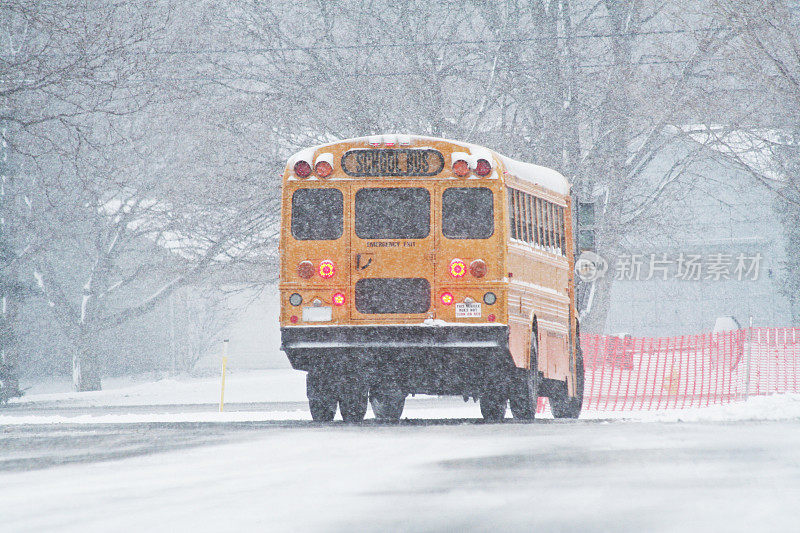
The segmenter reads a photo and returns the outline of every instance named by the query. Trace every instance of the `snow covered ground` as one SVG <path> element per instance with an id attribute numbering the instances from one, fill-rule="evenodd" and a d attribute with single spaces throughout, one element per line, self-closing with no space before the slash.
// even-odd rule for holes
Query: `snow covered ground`
<path id="1" fill-rule="evenodd" d="M 0 410 L 0 424 L 187 422 L 233 422 L 279 420 L 311 420 L 305 402 L 305 373 L 289 369 L 274 369 L 234 372 L 226 377 L 225 402 L 229 411 L 218 413 L 220 394 L 220 377 L 192 378 L 171 378 L 148 382 L 129 378 L 105 380 L 103 391 L 75 393 L 71 391 L 68 379 L 32 384 L 24 397 L 14 401 L 8 409 Z M 800 394 L 751 397 L 747 402 L 712 406 L 704 408 L 652 411 L 585 411 L 583 419 L 620 419 L 657 422 L 684 421 L 787 420 L 800 420 Z M 452 398 L 436 398 L 420 396 L 417 401 L 410 398 L 404 416 L 410 418 L 440 419 L 445 418 L 480 418 L 480 412 L 477 404 Z M 112 412 L 104 412 L 103 407 L 116 407 Z M 551 418 L 548 413 L 541 418 Z"/>
<path id="2" fill-rule="evenodd" d="M 233 371 L 226 376 L 225 397 L 226 412 L 219 413 L 220 377 L 191 378 L 185 377 L 147 381 L 131 378 L 106 379 L 103 390 L 94 392 L 73 392 L 68 379 L 31 384 L 25 396 L 12 402 L 10 408 L 0 411 L 0 424 L 183 422 L 233 422 L 275 420 L 311 420 L 306 407 L 305 373 L 290 369 Z M 800 394 L 784 394 L 770 396 L 752 397 L 745 402 L 691 409 L 677 409 L 654 411 L 584 411 L 582 419 L 619 419 L 660 422 L 683 421 L 768 420 L 800 420 Z M 480 410 L 474 402 L 463 403 L 460 399 L 418 396 L 419 402 L 410 397 L 404 416 L 410 418 L 480 418 Z M 102 407 L 115 407 L 112 413 L 104 413 Z M 53 414 L 57 410 L 68 411 L 68 414 Z M 126 412 L 124 407 L 138 407 Z M 548 412 L 541 418 L 552 418 Z M 180 406 L 194 406 L 191 410 Z M 273 404 L 267 409 L 263 404 Z"/>
<path id="3" fill-rule="evenodd" d="M 753 398 L 745 403 L 691 410 L 613 413 L 589 412 L 578 421 L 558 421 L 545 417 L 533 424 L 480 424 L 478 406 L 456 398 L 410 398 L 405 416 L 428 421 L 395 425 L 316 425 L 308 422 L 303 373 L 289 370 L 231 372 L 225 394 L 230 411 L 218 413 L 219 378 L 164 379 L 159 381 L 107 380 L 103 392 L 71 393 L 67 382 L 37 384 L 21 399 L 0 412 L 0 521 L 4 531 L 197 531 L 569 531 L 796 531 L 800 510 L 800 395 Z M 442 418 L 457 418 L 457 423 L 436 422 Z"/>

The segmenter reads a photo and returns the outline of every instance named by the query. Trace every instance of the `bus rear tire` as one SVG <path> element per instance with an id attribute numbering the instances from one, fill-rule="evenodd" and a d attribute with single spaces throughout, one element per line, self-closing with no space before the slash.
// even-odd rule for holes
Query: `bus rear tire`
<path id="1" fill-rule="evenodd" d="M 359 423 L 363 421 L 368 407 L 368 399 L 369 387 L 364 370 L 359 364 L 352 364 L 342 369 L 342 378 L 339 385 L 339 409 L 343 420 L 347 423 Z"/>
<path id="2" fill-rule="evenodd" d="M 536 413 L 538 402 L 538 379 L 534 376 L 539 372 L 535 372 L 531 369 L 516 369 L 513 385 L 513 390 L 509 398 L 509 403 L 512 414 L 515 419 L 526 420 L 534 420 Z"/>
<path id="3" fill-rule="evenodd" d="M 380 385 L 375 389 L 371 389 L 369 395 L 369 400 L 376 419 L 390 421 L 396 421 L 401 418 L 404 407 L 406 396 L 396 385 L 386 386 Z"/>
<path id="4" fill-rule="evenodd" d="M 499 376 L 495 376 L 488 381 L 479 402 L 482 416 L 486 422 L 499 422 L 504 419 L 508 402 L 508 397 L 506 380 Z M 503 372 L 503 378 L 507 375 Z"/>
<path id="5" fill-rule="evenodd" d="M 512 382 L 512 390 L 509 398 L 509 402 L 512 414 L 514 418 L 522 420 L 534 420 L 538 404 L 539 379 L 538 378 L 538 334 L 535 324 L 531 334 L 530 353 L 530 369 L 514 368 L 514 378 Z"/>
<path id="6" fill-rule="evenodd" d="M 332 385 L 326 375 L 318 371 L 308 371 L 307 378 L 307 396 L 312 420 L 316 422 L 328 422 L 332 421 L 335 415 L 337 406 L 337 399 L 333 392 Z"/>
<path id="7" fill-rule="evenodd" d="M 569 397 L 566 383 L 563 384 L 563 388 L 551 396 L 550 400 L 551 410 L 554 418 L 568 419 L 575 419 L 579 418 L 582 408 L 584 393 L 585 375 L 583 355 L 579 343 L 576 352 L 576 397 Z"/>
<path id="8" fill-rule="evenodd" d="M 507 400 L 496 395 L 492 394 L 493 395 L 485 395 L 480 397 L 480 408 L 483 419 L 487 422 L 500 422 L 505 418 Z"/>
<path id="9" fill-rule="evenodd" d="M 349 387 L 343 392 L 339 400 L 339 405 L 341 414 L 344 421 L 348 423 L 359 423 L 363 421 L 366 414 L 368 402 L 368 388 L 356 386 L 351 388 Z"/>

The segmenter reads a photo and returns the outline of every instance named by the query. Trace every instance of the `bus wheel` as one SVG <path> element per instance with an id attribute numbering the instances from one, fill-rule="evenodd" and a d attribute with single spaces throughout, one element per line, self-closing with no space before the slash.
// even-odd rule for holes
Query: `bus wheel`
<path id="1" fill-rule="evenodd" d="M 397 421 L 401 417 L 404 407 L 406 396 L 395 383 L 390 385 L 379 385 L 375 388 L 370 390 L 369 398 L 375 417 L 379 420 Z"/>
<path id="2" fill-rule="evenodd" d="M 499 422 L 503 420 L 505 416 L 507 401 L 494 395 L 485 395 L 480 397 L 480 408 L 482 416 L 486 422 Z"/>
<path id="3" fill-rule="evenodd" d="M 534 420 L 537 408 L 538 400 L 539 381 L 538 376 L 538 340 L 536 337 L 536 330 L 533 331 L 530 353 L 530 369 L 514 368 L 514 378 L 511 385 L 512 389 L 509 399 L 510 408 L 514 418 L 524 420 Z"/>
<path id="4" fill-rule="evenodd" d="M 508 399 L 508 388 L 506 378 L 508 374 L 506 371 L 502 371 L 488 378 L 483 393 L 480 398 L 480 407 L 481 413 L 485 421 L 490 422 L 498 422 L 503 420 L 505 416 Z"/>
<path id="5" fill-rule="evenodd" d="M 312 420 L 319 422 L 329 422 L 333 420 L 336 412 L 337 402 L 332 385 L 326 375 L 319 371 L 310 370 L 307 375 L 307 394 Z"/>
<path id="6" fill-rule="evenodd" d="M 358 423 L 363 421 L 367 410 L 368 402 L 368 387 L 365 382 L 358 378 L 352 378 L 343 383 L 339 399 L 339 407 L 343 420 L 348 423 Z"/>
<path id="7" fill-rule="evenodd" d="M 551 408 L 554 418 L 568 418 L 577 419 L 581 414 L 584 392 L 585 375 L 583 354 L 579 344 L 576 353 L 576 397 L 569 397 L 566 384 L 559 391 L 551 396 L 550 400 Z"/>

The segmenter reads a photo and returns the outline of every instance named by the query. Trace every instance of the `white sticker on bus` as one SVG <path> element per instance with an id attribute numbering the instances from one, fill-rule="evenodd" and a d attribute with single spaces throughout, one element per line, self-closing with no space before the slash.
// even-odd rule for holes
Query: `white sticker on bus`
<path id="1" fill-rule="evenodd" d="M 477 302 L 473 303 L 456 303 L 455 310 L 456 318 L 481 318 L 481 304 Z"/>
<path id="2" fill-rule="evenodd" d="M 327 322 L 332 320 L 332 307 L 302 307 L 302 320 L 305 322 Z"/>

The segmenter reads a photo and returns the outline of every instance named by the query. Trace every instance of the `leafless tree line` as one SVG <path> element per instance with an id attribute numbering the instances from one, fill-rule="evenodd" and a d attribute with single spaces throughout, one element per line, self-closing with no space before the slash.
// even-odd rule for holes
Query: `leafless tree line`
<path id="1" fill-rule="evenodd" d="M 28 282 L 31 297 L 44 301 L 69 344 L 76 389 L 98 389 L 103 370 L 97 342 L 161 306 L 177 288 L 197 284 L 217 269 L 241 268 L 263 283 L 276 276 L 267 266 L 276 252 L 279 176 L 287 156 L 300 147 L 339 138 L 394 131 L 442 136 L 484 144 L 515 157 L 554 167 L 571 178 L 577 197 L 603 196 L 598 247 L 612 261 L 630 233 L 668 222 L 661 209 L 665 201 L 681 197 L 691 164 L 711 146 L 732 145 L 725 157 L 738 158 L 778 196 L 786 195 L 786 178 L 753 165 L 731 141 L 731 132 L 756 133 L 793 126 L 798 98 L 797 12 L 785 1 L 509 0 L 501 3 L 472 0 L 420 0 L 242 1 L 193 4 L 177 0 L 122 3 L 11 0 L 0 5 L 0 118 L 14 172 L 3 173 L 3 237 L 14 251 L 3 263 L 3 276 Z M 585 329 L 601 329 L 607 312 L 611 278 L 599 286 Z M 647 168 L 683 134 L 694 143 L 655 177 Z M 686 136 L 688 124 L 713 126 L 705 136 Z M 13 322 L 14 303 L 5 314 Z"/>

